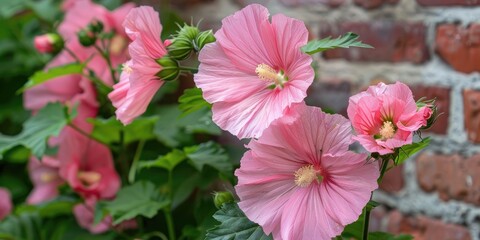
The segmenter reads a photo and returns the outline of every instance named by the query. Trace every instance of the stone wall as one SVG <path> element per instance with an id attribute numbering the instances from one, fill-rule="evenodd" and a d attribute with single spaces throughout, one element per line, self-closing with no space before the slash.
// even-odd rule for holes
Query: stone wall
<path id="1" fill-rule="evenodd" d="M 185 16 L 194 16 L 194 22 L 203 19 L 202 27 L 219 28 L 221 19 L 249 3 L 260 2 L 269 8 L 272 14 L 280 12 L 305 21 L 313 38 L 339 35 L 349 31 L 358 32 L 363 42 L 373 45 L 375 49 L 353 49 L 329 51 L 322 56 L 316 55 L 317 80 L 310 90 L 309 104 L 320 106 L 345 114 L 349 96 L 378 81 L 389 82 L 401 81 L 410 85 L 416 97 L 436 98 L 442 115 L 433 129 L 428 133 L 432 138 L 431 146 L 402 166 L 388 173 L 380 191 L 375 194 L 375 199 L 386 206 L 375 210 L 372 229 L 378 229 L 412 234 L 418 239 L 480 239 L 480 26 L 480 0 L 289 0 L 276 1 L 220 0 L 183 0 L 174 2 Z"/>

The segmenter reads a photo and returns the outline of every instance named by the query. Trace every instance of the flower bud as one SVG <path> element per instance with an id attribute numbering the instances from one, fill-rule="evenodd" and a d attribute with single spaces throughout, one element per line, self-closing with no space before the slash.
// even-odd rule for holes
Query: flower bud
<path id="1" fill-rule="evenodd" d="M 180 70 L 179 65 L 177 61 L 168 56 L 165 56 L 161 58 L 156 60 L 157 63 L 161 66 L 162 66 L 161 70 L 156 74 L 161 80 L 168 81 L 172 81 L 177 79 L 180 74 Z"/>
<path id="2" fill-rule="evenodd" d="M 103 30 L 104 26 L 102 22 L 95 19 L 96 20 L 94 20 L 89 24 L 87 28 L 93 32 L 94 33 L 101 33 Z"/>
<path id="3" fill-rule="evenodd" d="M 213 34 L 212 30 L 207 30 L 209 31 L 204 31 L 198 34 L 194 42 L 195 47 L 195 51 L 199 52 L 206 44 L 210 43 L 215 41 L 216 39 Z"/>
<path id="4" fill-rule="evenodd" d="M 64 46 L 64 42 L 60 35 L 55 33 L 48 33 L 50 34 L 39 35 L 41 36 L 36 36 L 34 39 L 34 45 L 38 52 L 43 53 L 56 53 L 60 51 L 63 47 Z"/>
<path id="5" fill-rule="evenodd" d="M 214 195 L 214 204 L 219 210 L 224 203 L 234 202 L 234 198 L 231 192 L 225 191 L 223 192 L 216 192 Z"/>
<path id="6" fill-rule="evenodd" d="M 418 111 L 422 111 L 424 120 L 426 125 L 422 127 L 421 130 L 425 130 L 430 128 L 436 121 L 439 115 L 436 104 L 434 99 L 432 100 L 424 100 L 424 98 L 422 98 L 416 102 L 418 110 Z"/>
<path id="7" fill-rule="evenodd" d="M 174 39 L 173 40 L 172 42 L 167 48 L 170 56 L 174 59 L 179 60 L 183 60 L 189 57 L 193 49 L 193 40 L 191 40 L 187 38 L 182 37 L 178 37 Z"/>
<path id="8" fill-rule="evenodd" d="M 182 38 L 186 38 L 190 40 L 191 41 L 193 41 L 199 33 L 199 29 L 196 27 L 190 26 L 185 24 L 183 27 L 181 27 L 177 34 L 177 37 Z"/>
<path id="9" fill-rule="evenodd" d="M 88 29 L 83 29 L 78 32 L 77 35 L 78 39 L 82 46 L 87 47 L 94 45 L 97 39 L 95 34 L 91 30 L 87 28 Z"/>

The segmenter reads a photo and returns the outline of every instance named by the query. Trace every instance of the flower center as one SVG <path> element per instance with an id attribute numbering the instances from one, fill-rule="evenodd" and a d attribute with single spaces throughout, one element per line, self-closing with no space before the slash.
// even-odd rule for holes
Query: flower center
<path id="1" fill-rule="evenodd" d="M 286 74 L 281 70 L 278 72 L 267 64 L 259 64 L 256 69 L 255 71 L 260 79 L 266 81 L 273 83 L 270 87 L 274 88 L 274 87 L 278 86 L 283 87 L 283 84 L 288 81 L 288 77 L 284 75 Z"/>
<path id="2" fill-rule="evenodd" d="M 91 171 L 80 171 L 77 176 L 78 178 L 84 185 L 89 186 L 94 184 L 100 181 L 101 177 L 101 176 L 99 173 Z"/>
<path id="3" fill-rule="evenodd" d="M 126 64 L 123 64 L 122 67 L 122 71 L 127 72 L 125 73 L 131 74 L 133 70 L 132 69 L 131 67 Z"/>
<path id="4" fill-rule="evenodd" d="M 40 176 L 40 178 L 41 182 L 46 183 L 48 183 L 54 181 L 56 178 L 57 180 L 57 175 L 54 173 L 42 173 Z"/>
<path id="5" fill-rule="evenodd" d="M 306 165 L 308 166 L 304 166 L 299 169 L 294 173 L 295 179 L 295 184 L 300 187 L 308 187 L 315 179 L 319 184 L 323 180 L 323 176 L 320 173 L 320 172 L 315 169 L 313 165 Z"/>
<path id="6" fill-rule="evenodd" d="M 396 131 L 395 128 L 395 127 L 391 121 L 385 121 L 380 129 L 380 131 L 379 133 L 382 140 L 390 139 L 394 136 Z"/>

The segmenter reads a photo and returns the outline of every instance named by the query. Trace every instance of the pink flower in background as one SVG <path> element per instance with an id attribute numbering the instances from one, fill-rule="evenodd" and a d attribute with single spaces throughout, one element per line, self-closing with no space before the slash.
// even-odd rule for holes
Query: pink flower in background
<path id="1" fill-rule="evenodd" d="M 12 212 L 13 204 L 11 199 L 11 195 L 9 190 L 5 188 L 0 187 L 0 221 L 2 220 Z"/>
<path id="2" fill-rule="evenodd" d="M 33 191 L 29 195 L 26 201 L 29 204 L 36 204 L 51 200 L 58 196 L 58 186 L 64 183 L 64 180 L 60 177 L 59 172 L 59 161 L 55 158 L 47 156 L 44 156 L 40 162 L 36 157 L 31 157 L 28 164 L 28 169 L 31 180 L 34 186 Z"/>
<path id="3" fill-rule="evenodd" d="M 383 154 L 393 153 L 395 148 L 412 143 L 413 132 L 426 125 L 428 118 L 432 116 L 432 111 L 428 106 L 418 109 L 413 97 L 411 90 L 404 84 L 399 81 L 394 84 L 388 85 L 381 83 L 375 86 L 371 86 L 365 91 L 350 97 L 348 109 L 347 108 L 348 115 L 357 134 L 354 138 L 368 151 Z"/>
<path id="4" fill-rule="evenodd" d="M 88 138 L 85 136 L 68 127 L 62 135 L 62 141 L 58 153 L 58 158 L 60 162 L 60 176 L 66 180 L 73 189 L 85 198 L 94 197 L 98 199 L 110 199 L 114 198 L 121 185 L 120 179 L 115 169 L 111 153 L 108 147 Z"/>
<path id="5" fill-rule="evenodd" d="M 95 225 L 94 222 L 94 215 L 96 202 L 95 198 L 89 198 L 84 201 L 86 202 L 75 205 L 73 209 L 73 213 L 77 222 L 82 228 L 86 229 L 93 234 L 97 234 L 105 232 L 110 229 L 112 224 L 112 220 L 110 216 L 106 216 L 101 222 Z"/>
<path id="6" fill-rule="evenodd" d="M 303 22 L 278 14 L 273 16 L 270 23 L 268 10 L 263 6 L 254 4 L 246 7 L 233 15 L 226 18 L 222 21 L 222 27 L 215 35 L 217 42 L 206 45 L 200 53 L 199 58 L 200 63 L 199 72 L 195 76 L 195 83 L 203 92 L 203 96 L 208 102 L 213 104 L 213 121 L 223 129 L 228 131 L 240 138 L 259 137 L 262 133 L 274 120 L 282 117 L 289 106 L 302 101 L 306 96 L 307 89 L 313 81 L 314 73 L 310 65 L 312 61 L 310 56 L 301 52 L 300 47 L 306 44 L 308 39 L 308 32 Z"/>
<path id="7" fill-rule="evenodd" d="M 164 82 L 155 75 L 161 70 L 161 66 L 154 60 L 162 58 L 168 53 L 160 38 L 162 28 L 158 13 L 151 7 L 143 6 L 131 10 L 124 22 L 125 30 L 127 34 L 133 42 L 129 46 L 129 52 L 132 59 L 124 65 L 120 82 L 114 86 L 114 90 L 109 96 L 116 108 L 116 116 L 124 125 L 128 124 L 145 111 L 152 98 Z"/>
<path id="8" fill-rule="evenodd" d="M 329 115 L 324 113 L 318 108 L 298 104 L 292 111 L 299 117 L 295 119 L 279 119 L 273 122 L 258 140 L 254 139 L 247 146 L 250 150 L 246 152 L 241 161 L 241 167 L 234 173 L 238 178 L 238 184 L 235 188 L 240 199 L 239 206 L 249 219 L 261 225 L 266 234 L 273 233 L 274 239 L 279 240 L 300 239 L 307 240 L 330 239 L 340 234 L 345 226 L 357 220 L 363 208 L 369 200 L 371 192 L 377 188 L 378 165 L 366 163 L 367 155 L 347 151 L 351 141 L 351 127 L 349 121 L 340 115 Z"/>

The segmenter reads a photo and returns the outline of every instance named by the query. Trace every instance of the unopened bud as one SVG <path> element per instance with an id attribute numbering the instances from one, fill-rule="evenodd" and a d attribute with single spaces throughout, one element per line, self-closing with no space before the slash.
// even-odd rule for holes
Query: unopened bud
<path id="1" fill-rule="evenodd" d="M 94 45 L 97 39 L 95 33 L 88 29 L 81 29 L 77 34 L 78 39 L 82 46 L 88 47 Z"/>
<path id="2" fill-rule="evenodd" d="M 418 110 L 418 111 L 422 111 L 423 117 L 425 123 L 421 130 L 425 130 L 430 128 L 436 121 L 439 115 L 436 104 L 434 99 L 432 100 L 424 100 L 423 98 L 416 102 Z"/>
<path id="3" fill-rule="evenodd" d="M 44 35 L 36 36 L 34 39 L 34 45 L 38 52 L 43 53 L 56 53 L 60 51 L 63 47 L 64 46 L 64 42 L 60 35 L 55 33 L 49 33 Z"/>
<path id="4" fill-rule="evenodd" d="M 182 37 L 178 37 L 173 40 L 173 41 L 167 48 L 170 56 L 174 59 L 179 60 L 183 60 L 189 57 L 193 49 L 193 40 L 191 40 L 187 38 Z"/>
<path id="5" fill-rule="evenodd" d="M 95 19 L 96 20 L 94 20 L 89 24 L 87 28 L 91 30 L 94 33 L 101 33 L 103 30 L 104 26 L 102 22 Z"/>
<path id="6" fill-rule="evenodd" d="M 179 65 L 177 61 L 168 56 L 165 56 L 155 61 L 161 66 L 161 70 L 156 74 L 161 80 L 168 81 L 172 81 L 177 79 L 180 74 L 180 70 Z"/>
<path id="7" fill-rule="evenodd" d="M 199 29 L 196 27 L 190 26 L 185 24 L 183 27 L 181 27 L 177 34 L 177 37 L 182 38 L 186 38 L 192 41 L 194 40 L 199 33 Z"/>
<path id="8" fill-rule="evenodd" d="M 223 192 L 216 192 L 214 195 L 214 203 L 217 208 L 220 209 L 223 204 L 226 203 L 234 202 L 234 198 L 231 192 L 225 191 Z"/>
<path id="9" fill-rule="evenodd" d="M 206 44 L 214 42 L 216 39 L 214 35 L 213 34 L 212 30 L 207 30 L 209 31 L 204 31 L 198 34 L 194 41 L 195 45 L 195 51 L 199 52 Z"/>
<path id="10" fill-rule="evenodd" d="M 167 47 L 171 45 L 172 44 L 172 40 L 170 39 L 166 39 L 166 41 L 165 39 L 163 43 L 165 47 Z"/>

